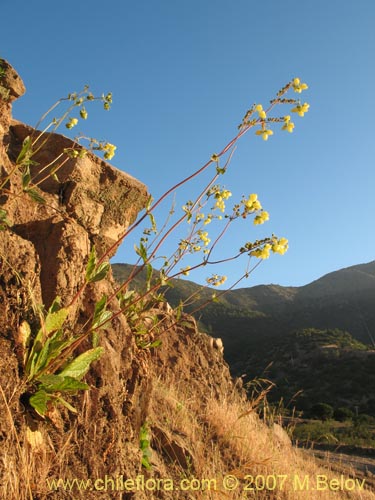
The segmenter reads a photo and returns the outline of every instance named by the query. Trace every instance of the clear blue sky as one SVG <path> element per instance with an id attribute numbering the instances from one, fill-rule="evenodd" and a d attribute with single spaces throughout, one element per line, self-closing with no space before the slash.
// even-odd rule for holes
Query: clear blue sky
<path id="1" fill-rule="evenodd" d="M 113 91 L 114 103 L 110 113 L 94 112 L 82 131 L 89 135 L 108 140 L 119 147 L 112 164 L 144 182 L 155 197 L 207 160 L 233 137 L 245 111 L 255 102 L 266 103 L 282 85 L 297 75 L 310 87 L 302 97 L 312 106 L 304 118 L 295 118 L 296 127 L 293 134 L 278 131 L 265 143 L 251 131 L 240 142 L 224 182 L 235 198 L 256 192 L 271 217 L 265 225 L 256 229 L 250 222 L 238 226 L 223 245 L 223 254 L 229 254 L 245 241 L 274 233 L 289 238 L 290 249 L 285 256 L 275 255 L 261 265 L 244 286 L 262 283 L 278 283 L 284 285 L 303 285 L 330 271 L 374 259 L 375 239 L 374 223 L 375 203 L 374 139 L 373 132 L 375 74 L 374 65 L 375 41 L 375 2 L 371 0 L 300 0 L 270 0 L 266 2 L 247 0 L 168 0 L 52 2 L 24 2 L 22 8 L 14 2 L 3 2 L 1 9 L 0 54 L 18 70 L 27 87 L 27 94 L 14 105 L 14 118 L 33 124 L 56 99 L 89 84 L 94 93 Z M 221 268 L 223 273 L 235 277 L 241 274 L 245 261 Z M 129 261 L 129 255 L 123 247 L 114 260 Z M 180 206 L 191 195 L 189 191 L 176 198 Z M 190 277 L 202 281 L 207 272 Z"/>

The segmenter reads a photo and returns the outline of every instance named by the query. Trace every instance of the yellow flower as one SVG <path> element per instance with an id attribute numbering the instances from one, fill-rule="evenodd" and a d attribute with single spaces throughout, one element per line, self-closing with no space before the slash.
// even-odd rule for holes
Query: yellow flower
<path id="1" fill-rule="evenodd" d="M 292 85 L 295 92 L 300 93 L 304 90 L 308 89 L 308 85 L 305 83 L 301 83 L 299 78 L 295 78 Z"/>
<path id="2" fill-rule="evenodd" d="M 261 204 L 257 198 L 257 194 L 251 194 L 248 199 L 244 202 L 244 204 L 247 210 L 252 211 L 256 211 L 262 209 Z"/>
<path id="3" fill-rule="evenodd" d="M 116 151 L 117 147 L 110 143 L 106 143 L 103 148 L 104 152 L 105 150 L 104 158 L 109 160 L 112 159 L 115 154 L 115 149 Z"/>
<path id="4" fill-rule="evenodd" d="M 266 113 L 263 109 L 263 106 L 260 104 L 259 104 L 255 106 L 255 110 L 257 111 L 260 118 L 262 119 L 266 119 Z"/>
<path id="5" fill-rule="evenodd" d="M 261 135 L 263 140 L 267 141 L 269 136 L 274 134 L 272 130 L 262 129 L 257 131 L 256 130 L 256 135 Z"/>
<path id="6" fill-rule="evenodd" d="M 299 116 L 303 117 L 306 112 L 308 112 L 310 105 L 307 103 L 302 104 L 304 105 L 299 104 L 290 111 L 297 113 Z"/>
<path id="7" fill-rule="evenodd" d="M 291 120 L 291 117 L 288 115 L 284 117 L 284 122 L 285 122 L 283 126 L 282 125 L 282 130 L 286 130 L 291 133 L 293 132 L 294 126 L 295 126 L 293 122 L 289 121 Z"/>
<path id="8" fill-rule="evenodd" d="M 255 217 L 254 222 L 255 225 L 263 224 L 265 221 L 269 220 L 269 213 L 266 211 L 262 211 L 260 214 Z"/>
<path id="9" fill-rule="evenodd" d="M 214 208 L 216 208 L 223 212 L 225 211 L 225 204 L 222 198 L 218 198 L 214 206 Z"/>
<path id="10" fill-rule="evenodd" d="M 269 258 L 270 254 L 271 246 L 270 244 L 266 244 L 263 248 L 261 248 L 254 250 L 251 253 L 250 251 L 250 255 L 254 256 L 258 258 L 265 259 Z"/>
<path id="11" fill-rule="evenodd" d="M 70 118 L 68 122 L 66 124 L 66 128 L 70 129 L 77 125 L 78 123 L 78 119 L 76 118 Z"/>
<path id="12" fill-rule="evenodd" d="M 211 277 L 206 279 L 206 282 L 211 285 L 214 286 L 219 286 L 223 284 L 227 279 L 227 277 L 225 276 L 220 276 L 216 274 L 215 274 Z"/>
<path id="13" fill-rule="evenodd" d="M 81 110 L 80 109 L 80 114 L 81 118 L 86 120 L 88 116 L 88 114 L 85 108 L 83 106 Z"/>
<path id="14" fill-rule="evenodd" d="M 204 244 L 206 246 L 211 242 L 210 238 L 208 238 L 208 232 L 206 231 L 198 231 L 198 233 L 197 233 L 201 240 Z"/>
<path id="15" fill-rule="evenodd" d="M 285 238 L 283 237 L 279 239 L 275 238 L 274 238 L 272 247 L 272 251 L 281 255 L 283 255 L 288 249 L 288 240 Z"/>
<path id="16" fill-rule="evenodd" d="M 181 269 L 183 275 L 187 276 L 189 275 L 189 271 L 191 268 L 191 266 L 187 266 L 183 269 Z"/>

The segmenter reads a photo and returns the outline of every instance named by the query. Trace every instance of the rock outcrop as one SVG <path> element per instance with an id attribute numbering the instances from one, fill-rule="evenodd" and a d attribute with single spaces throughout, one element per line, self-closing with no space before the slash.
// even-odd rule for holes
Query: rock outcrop
<path id="1" fill-rule="evenodd" d="M 21 437 L 35 435 L 33 453 L 41 449 L 43 457 L 54 456 L 46 471 L 35 470 L 34 482 L 43 479 L 43 475 L 58 477 L 63 474 L 81 478 L 106 475 L 134 478 L 141 472 L 139 437 L 140 428 L 150 417 L 150 403 L 155 380 L 168 374 L 180 384 L 193 387 L 197 397 L 202 399 L 205 391 L 231 390 L 232 384 L 227 367 L 218 351 L 210 350 L 208 337 L 199 333 L 191 318 L 191 327 L 176 327 L 172 311 L 165 308 L 159 312 L 166 315 L 169 326 L 164 328 L 162 349 L 139 349 L 124 315 L 120 315 L 103 331 L 100 341 L 105 350 L 100 360 L 95 363 L 86 378 L 91 390 L 72 399 L 78 410 L 77 416 L 62 410 L 44 420 L 37 417 L 24 398 L 22 358 L 17 351 L 17 335 L 24 320 L 33 325 L 38 322 L 38 306 L 48 308 L 58 295 L 64 307 L 71 303 L 81 286 L 90 250 L 94 244 L 99 256 L 110 249 L 107 259 L 115 253 L 116 243 L 146 204 L 148 193 L 144 185 L 90 153 L 83 158 L 68 158 L 63 152 L 74 145 L 69 138 L 56 134 L 44 134 L 45 144 L 34 156 L 30 170 L 32 181 L 45 203 L 38 203 L 23 190 L 20 171 L 15 162 L 26 137 L 37 137 L 38 131 L 11 118 L 11 102 L 24 93 L 23 83 L 13 68 L 4 61 L 0 61 L 4 72 L 0 82 L 4 90 L 0 102 L 0 203 L 8 225 L 0 232 L 0 382 L 2 393 L 0 397 L 0 442 L 6 458 L 0 462 L 0 473 L 5 481 L 12 467 L 16 468 L 19 458 L 16 448 L 9 446 L 17 431 Z M 114 293 L 114 284 L 110 276 L 99 283 L 89 285 L 70 309 L 69 324 L 73 333 L 81 331 L 92 314 L 96 303 L 105 293 L 108 297 Z M 46 485 L 37 482 L 29 493 L 34 498 L 47 498 Z M 56 177 L 49 175 L 50 166 L 56 166 L 55 158 L 60 158 L 61 166 Z M 155 432 L 159 437 L 167 435 L 155 424 Z M 60 450 L 64 450 L 64 464 L 59 463 Z M 48 498 L 62 498 L 61 494 L 48 493 Z M 14 498 L 31 498 L 19 492 Z M 144 498 L 139 492 L 134 498 Z"/>

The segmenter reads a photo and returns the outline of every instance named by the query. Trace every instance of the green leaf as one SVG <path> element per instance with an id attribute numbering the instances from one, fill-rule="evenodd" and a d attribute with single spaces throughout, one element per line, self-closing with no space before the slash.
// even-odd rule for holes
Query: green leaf
<path id="1" fill-rule="evenodd" d="M 104 296 L 95 304 L 95 308 L 93 317 L 92 328 L 93 326 L 94 328 L 98 321 L 97 321 L 103 311 L 105 311 L 107 303 L 107 297 L 106 295 L 102 295 Z"/>
<path id="2" fill-rule="evenodd" d="M 25 159 L 29 159 L 31 155 L 32 151 L 32 141 L 30 136 L 28 136 L 24 139 L 21 151 L 18 156 L 16 162 L 17 166 L 23 163 Z"/>
<path id="3" fill-rule="evenodd" d="M 89 282 L 94 271 L 96 266 L 96 251 L 95 246 L 92 246 L 90 253 L 88 262 L 86 268 L 86 281 L 88 281 Z"/>
<path id="4" fill-rule="evenodd" d="M 46 202 L 44 198 L 39 194 L 37 190 L 33 189 L 28 189 L 24 191 L 34 200 L 32 201 L 34 201 L 41 204 L 45 204 Z"/>
<path id="5" fill-rule="evenodd" d="M 99 281 L 105 278 L 110 268 L 110 263 L 106 262 L 108 263 L 104 263 L 100 264 L 94 273 L 91 277 L 89 281 L 91 283 Z"/>
<path id="6" fill-rule="evenodd" d="M 47 392 L 53 392 L 85 390 L 89 389 L 88 385 L 74 378 L 69 376 L 54 375 L 48 374 L 50 375 L 43 375 L 37 379 L 41 382 L 40 390 L 41 388 Z"/>
<path id="7" fill-rule="evenodd" d="M 22 186 L 23 190 L 26 190 L 31 181 L 31 175 L 29 165 L 28 165 L 24 168 L 24 172 L 22 174 Z"/>
<path id="8" fill-rule="evenodd" d="M 80 355 L 76 358 L 64 368 L 65 369 L 58 374 L 65 377 L 69 376 L 79 380 L 86 374 L 90 367 L 91 363 L 99 358 L 104 350 L 102 347 L 97 347 L 87 351 Z"/>
<path id="9" fill-rule="evenodd" d="M 33 376 L 37 375 L 39 372 L 49 365 L 49 363 L 59 355 L 61 351 L 60 349 L 56 349 L 56 343 L 58 347 L 65 345 L 63 344 L 65 343 L 59 340 L 62 334 L 61 330 L 57 332 L 45 341 L 44 343 L 38 342 L 38 348 L 35 352 L 33 367 Z"/>
<path id="10" fill-rule="evenodd" d="M 162 271 L 161 269 L 160 274 L 160 286 L 165 286 L 169 284 L 168 281 L 168 279 L 163 269 Z"/>
<path id="11" fill-rule="evenodd" d="M 147 212 L 150 208 L 153 201 L 153 197 L 150 195 L 147 200 L 145 209 L 146 209 Z"/>
<path id="12" fill-rule="evenodd" d="M 162 341 L 160 340 L 155 340 L 155 341 L 151 343 L 149 342 L 145 342 L 139 341 L 137 344 L 138 347 L 143 349 L 147 349 L 156 348 L 162 345 Z"/>
<path id="13" fill-rule="evenodd" d="M 156 234 L 157 233 L 157 229 L 156 222 L 154 215 L 151 213 L 148 214 L 151 222 L 152 227 L 152 231 Z"/>
<path id="14" fill-rule="evenodd" d="M 95 246 L 93 246 L 90 253 L 88 262 L 86 268 L 86 281 L 90 283 L 96 282 L 104 279 L 108 272 L 110 268 L 110 264 L 107 262 L 102 263 L 97 268 L 97 258 L 96 253 Z"/>
<path id="15" fill-rule="evenodd" d="M 51 397 L 45 390 L 41 389 L 42 390 L 39 390 L 33 395 L 29 398 L 29 401 L 30 405 L 34 408 L 39 415 L 44 416 L 48 409 L 47 404 L 52 398 Z"/>
<path id="16" fill-rule="evenodd" d="M 147 262 L 147 250 L 143 243 L 141 242 L 140 241 L 140 246 L 134 245 L 134 249 L 137 255 L 138 255 L 142 258 L 145 263 Z"/>
<path id="17" fill-rule="evenodd" d="M 92 344 L 93 348 L 96 348 L 99 344 L 99 334 L 97 330 L 94 330 L 92 334 Z"/>
<path id="18" fill-rule="evenodd" d="M 63 308 L 59 310 L 52 312 L 48 312 L 48 313 L 44 321 L 44 330 L 47 335 L 52 332 L 61 329 L 67 317 L 69 312 L 67 308 Z"/>
<path id="19" fill-rule="evenodd" d="M 95 308 L 92 325 L 92 329 L 100 328 L 104 328 L 105 327 L 104 323 L 106 323 L 112 316 L 112 311 L 108 311 L 106 310 L 107 302 L 107 297 L 104 295 L 100 301 L 96 303 Z"/>
<path id="20" fill-rule="evenodd" d="M 146 273 L 147 273 L 146 277 L 146 281 L 147 291 L 149 291 L 151 286 L 151 280 L 153 272 L 153 268 L 152 267 L 150 263 L 146 264 Z"/>

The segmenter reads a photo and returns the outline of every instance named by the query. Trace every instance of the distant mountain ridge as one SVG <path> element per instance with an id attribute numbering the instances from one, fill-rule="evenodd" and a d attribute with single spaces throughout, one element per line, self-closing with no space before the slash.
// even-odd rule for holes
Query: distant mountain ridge
<path id="1" fill-rule="evenodd" d="M 246 381 L 258 377 L 265 377 L 276 384 L 269 396 L 271 401 L 291 401 L 296 393 L 300 394 L 296 403 L 296 408 L 305 409 L 318 402 L 322 401 L 338 407 L 344 405 L 354 410 L 356 405 L 363 411 L 375 415 L 375 352 L 374 348 L 375 328 L 375 261 L 332 272 L 302 287 L 285 287 L 277 285 L 261 285 L 229 291 L 222 296 L 218 302 L 211 302 L 195 314 L 201 328 L 216 337 L 222 337 L 224 345 L 224 355 L 234 376 L 245 376 Z M 172 287 L 167 289 L 165 294 L 168 301 L 174 306 L 194 293 L 199 293 L 199 298 L 194 305 L 184 308 L 189 311 L 210 299 L 214 290 L 183 279 L 172 281 Z M 123 264 L 112 264 L 114 276 L 120 282 L 128 276 L 134 266 Z M 141 288 L 145 282 L 145 275 L 140 273 L 133 284 L 135 288 Z"/>
<path id="2" fill-rule="evenodd" d="M 368 263 L 353 266 L 329 273 L 309 284 L 299 287 L 285 287 L 278 285 L 260 285 L 228 291 L 220 299 L 219 303 L 211 303 L 196 314 L 203 328 L 223 338 L 228 362 L 234 367 L 241 364 L 241 360 L 245 355 L 244 351 L 253 348 L 258 342 L 271 337 L 278 337 L 294 330 L 303 328 L 340 329 L 349 332 L 356 339 L 370 346 L 375 336 L 375 260 Z M 196 284 L 187 280 L 173 280 L 173 287 L 166 291 L 166 295 L 171 304 L 175 305 L 200 289 L 200 304 L 211 298 L 213 290 Z M 114 276 L 120 281 L 128 275 L 133 266 L 125 264 L 112 264 Z M 138 281 L 138 287 L 142 282 L 142 276 Z M 194 308 L 187 306 L 188 311 Z"/>

